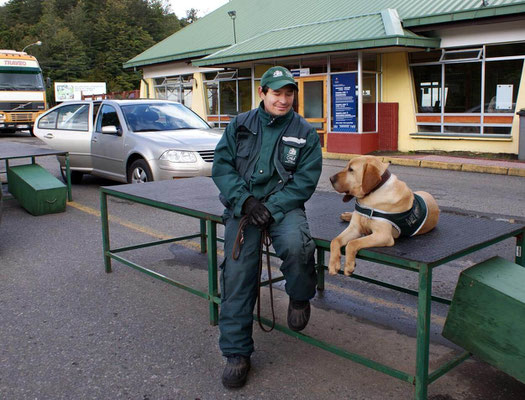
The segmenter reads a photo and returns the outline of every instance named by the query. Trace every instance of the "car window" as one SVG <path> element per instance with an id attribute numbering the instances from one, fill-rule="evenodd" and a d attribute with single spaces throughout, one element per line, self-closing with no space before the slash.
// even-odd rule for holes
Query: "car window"
<path id="1" fill-rule="evenodd" d="M 57 129 L 70 130 L 88 131 L 89 111 L 89 104 L 76 104 L 74 105 L 69 105 L 59 108 L 58 112 L 57 125 Z"/>
<path id="2" fill-rule="evenodd" d="M 39 120 L 38 125 L 39 128 L 50 129 L 55 129 L 56 127 L 56 123 L 57 119 L 58 111 L 48 113 Z"/>
<path id="3" fill-rule="evenodd" d="M 96 117 L 101 105 L 100 103 L 94 103 L 93 106 L 93 123 L 95 126 Z"/>
<path id="4" fill-rule="evenodd" d="M 116 129 L 121 129 L 121 126 L 116 109 L 112 106 L 108 105 L 103 105 L 99 112 L 99 116 L 97 120 L 97 131 L 100 132 L 102 131 L 102 127 L 109 126 L 114 126 L 118 128 Z"/>
<path id="5" fill-rule="evenodd" d="M 122 105 L 121 108 L 129 128 L 131 130 L 135 132 L 152 131 L 159 131 L 185 129 L 210 129 L 209 125 L 195 113 L 179 103 L 159 102 L 146 103 L 142 102 L 137 104 L 130 104 Z"/>

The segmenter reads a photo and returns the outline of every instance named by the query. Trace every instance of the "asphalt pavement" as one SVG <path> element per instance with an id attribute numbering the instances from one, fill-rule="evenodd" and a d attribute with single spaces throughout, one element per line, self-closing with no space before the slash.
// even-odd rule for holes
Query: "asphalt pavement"
<path id="1" fill-rule="evenodd" d="M 207 303 L 202 299 L 116 263 L 111 275 L 104 272 L 97 187 L 115 183 L 88 177 L 83 184 L 73 186 L 73 202 L 68 204 L 66 212 L 36 217 L 30 215 L 14 200 L 5 200 L 0 232 L 0 399 L 160 399 L 318 399 L 403 400 L 412 398 L 414 389 L 411 385 L 336 356 L 276 331 L 265 333 L 254 323 L 255 352 L 248 384 L 241 390 L 226 390 L 221 386 L 220 377 L 224 363 L 218 348 L 218 328 L 209 324 Z M 416 346 L 414 318 L 417 303 L 411 296 L 386 290 L 371 293 L 366 283 L 342 277 L 327 279 L 327 289 L 313 300 L 312 319 L 305 333 L 413 374 Z M 476 358 L 472 358 L 429 385 L 429 400 L 517 400 L 525 398 L 525 385 Z M 196 228 L 193 221 L 125 201 L 110 200 L 111 236 L 115 245 L 139 243 L 180 234 Z M 207 287 L 206 256 L 200 253 L 196 242 L 189 241 L 174 245 L 165 245 L 133 252 L 132 260 L 196 287 Z M 432 310 L 432 323 L 430 361 L 431 370 L 461 351 L 440 336 L 447 308 L 436 304 Z M 275 290 L 277 321 L 285 324 L 287 300 L 283 290 Z M 59 177 L 57 160 L 49 157 L 42 163 Z M 506 170 L 523 169 L 523 163 L 512 163 Z M 427 166 L 420 158 L 418 167 Z M 389 314 L 391 319 L 379 317 Z"/>

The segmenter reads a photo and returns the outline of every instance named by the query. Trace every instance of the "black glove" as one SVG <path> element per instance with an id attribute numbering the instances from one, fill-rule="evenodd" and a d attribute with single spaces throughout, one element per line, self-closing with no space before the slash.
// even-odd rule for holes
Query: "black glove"
<path id="1" fill-rule="evenodd" d="M 244 214 L 248 216 L 248 221 L 252 224 L 264 230 L 271 222 L 272 218 L 270 213 L 263 203 L 256 199 L 255 197 L 251 196 L 244 203 L 242 209 Z"/>

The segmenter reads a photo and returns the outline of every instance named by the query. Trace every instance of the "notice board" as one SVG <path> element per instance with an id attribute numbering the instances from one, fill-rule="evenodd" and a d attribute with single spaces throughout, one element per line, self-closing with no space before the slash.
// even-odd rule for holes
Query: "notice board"
<path id="1" fill-rule="evenodd" d="M 333 119 L 332 132 L 357 132 L 357 115 L 356 92 L 356 73 L 345 73 L 332 76 L 332 109 Z"/>

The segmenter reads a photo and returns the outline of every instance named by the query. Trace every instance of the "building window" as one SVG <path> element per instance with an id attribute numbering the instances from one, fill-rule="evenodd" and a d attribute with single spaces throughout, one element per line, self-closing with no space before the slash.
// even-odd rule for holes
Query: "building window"
<path id="1" fill-rule="evenodd" d="M 485 113 L 514 113 L 516 102 L 523 64 L 523 60 L 508 60 L 506 61 L 491 61 L 485 63 Z"/>
<path id="2" fill-rule="evenodd" d="M 441 93 L 442 87 L 441 80 L 441 66 L 437 65 L 425 65 L 423 66 L 417 66 L 413 67 L 413 76 L 415 88 L 415 94 L 417 101 L 418 113 L 441 113 Z"/>
<path id="3" fill-rule="evenodd" d="M 219 107 L 218 98 L 219 100 L 218 91 L 218 82 L 205 82 L 205 89 L 207 104 L 207 115 L 219 115 Z"/>
<path id="4" fill-rule="evenodd" d="M 525 54 L 525 43 L 515 43 L 510 45 L 485 46 L 481 48 L 444 50 L 431 52 L 411 53 L 410 58 L 417 105 L 417 115 L 418 133 L 435 134 L 454 136 L 510 136 Z"/>
<path id="5" fill-rule="evenodd" d="M 331 56 L 330 59 L 331 73 L 343 72 L 349 72 L 358 70 L 358 62 L 357 53 L 348 55 L 340 56 Z"/>
<path id="6" fill-rule="evenodd" d="M 207 103 L 208 121 L 220 127 L 227 125 L 231 117 L 243 112 L 250 110 L 252 105 L 251 74 L 251 69 L 240 69 L 238 70 L 229 70 L 225 71 L 208 73 L 204 74 L 205 81 L 204 84 Z"/>
<path id="7" fill-rule="evenodd" d="M 479 112 L 479 107 L 481 103 L 481 63 L 463 63 L 445 64 L 445 70 L 444 99 L 445 113 L 464 113 Z"/>
<path id="8" fill-rule="evenodd" d="M 156 78 L 154 87 L 155 93 L 155 98 L 176 101 L 181 103 L 191 109 L 193 82 L 193 74 L 189 74 L 187 75 L 181 75 L 162 78 Z"/>

